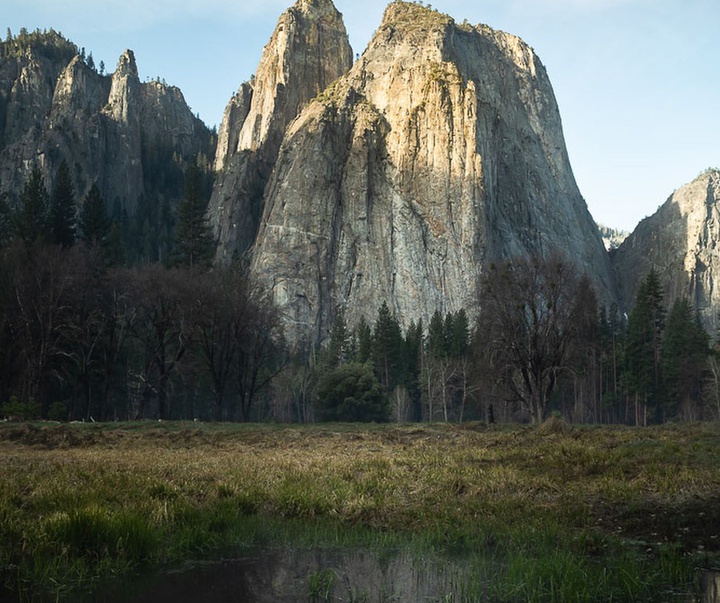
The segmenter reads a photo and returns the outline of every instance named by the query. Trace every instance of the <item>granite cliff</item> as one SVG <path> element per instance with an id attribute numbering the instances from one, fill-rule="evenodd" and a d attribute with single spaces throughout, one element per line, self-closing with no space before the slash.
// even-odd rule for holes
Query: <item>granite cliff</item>
<path id="1" fill-rule="evenodd" d="M 156 81 L 141 83 L 134 55 L 129 49 L 120 56 L 115 73 L 108 75 L 100 73 L 86 62 L 74 45 L 55 32 L 27 33 L 3 43 L 0 58 L 0 192 L 7 191 L 14 201 L 32 167 L 38 166 L 42 170 L 50 187 L 61 161 L 65 160 L 70 168 L 77 194 L 80 200 L 95 182 L 109 206 L 119 203 L 131 216 L 150 189 L 161 190 L 163 176 L 157 166 L 190 159 L 200 153 L 213 154 L 212 136 L 202 122 L 192 114 L 179 89 Z"/>
<path id="2" fill-rule="evenodd" d="M 364 54 L 347 73 L 314 99 L 289 126 L 264 194 L 264 209 L 253 251 L 252 268 L 269 286 L 286 314 L 292 335 L 320 341 L 326 337 L 337 310 L 342 308 L 351 325 L 362 315 L 371 320 L 384 299 L 404 324 L 421 317 L 426 323 L 436 309 L 445 312 L 470 306 L 478 278 L 489 262 L 530 254 L 546 255 L 559 250 L 591 276 L 603 301 L 614 299 L 614 285 L 609 261 L 598 232 L 575 183 L 565 147 L 558 108 L 545 69 L 533 51 L 520 38 L 483 26 L 458 25 L 452 18 L 414 3 L 393 2 Z"/>
<path id="3" fill-rule="evenodd" d="M 617 281 L 622 306 L 627 312 L 632 307 L 640 282 L 652 267 L 657 271 L 665 292 L 665 305 L 669 308 L 677 297 L 686 296 L 693 303 L 709 333 L 716 333 L 718 328 L 718 311 L 720 304 L 720 251 L 717 246 L 720 239 L 720 171 L 710 169 L 674 192 L 654 215 L 644 219 L 612 255 L 612 262 Z"/>
<path id="4" fill-rule="evenodd" d="M 288 125 L 308 102 L 349 69 L 352 63 L 352 52 L 341 15 L 330 0 L 299 0 L 281 16 L 269 42 L 264 49 L 255 77 L 241 86 L 238 92 L 228 103 L 219 133 L 215 165 L 218 176 L 210 203 L 211 220 L 218 239 L 218 261 L 226 262 L 245 253 L 254 241 L 264 204 L 264 190 L 276 161 L 280 145 Z"/>

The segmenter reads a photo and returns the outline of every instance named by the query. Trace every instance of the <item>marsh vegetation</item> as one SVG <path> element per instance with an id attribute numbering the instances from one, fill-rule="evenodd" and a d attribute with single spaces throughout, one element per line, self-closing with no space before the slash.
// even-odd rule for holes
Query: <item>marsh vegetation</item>
<path id="1" fill-rule="evenodd" d="M 456 601 L 655 600 L 674 592 L 689 595 L 698 590 L 698 568 L 717 566 L 720 547 L 720 424 L 710 423 L 641 428 L 615 427 L 573 427 L 558 420 L 536 427 L 488 428 L 481 424 L 271 426 L 188 423 L 48 424 L 0 425 L 0 448 L 4 460 L 0 468 L 0 570 L 5 593 L 21 600 L 46 597 L 54 599 L 107 587 L 144 571 L 181 564 L 188 559 L 210 559 L 260 545 L 296 550 L 361 550 L 384 560 L 402 554 L 418 559 L 442 558 L 459 560 L 464 572 L 455 577 Z"/>

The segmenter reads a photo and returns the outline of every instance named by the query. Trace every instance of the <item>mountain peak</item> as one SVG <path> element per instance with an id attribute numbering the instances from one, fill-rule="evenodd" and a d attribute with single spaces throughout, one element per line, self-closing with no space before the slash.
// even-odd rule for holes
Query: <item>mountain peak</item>
<path id="1" fill-rule="evenodd" d="M 420 28 L 424 29 L 431 28 L 444 27 L 454 23 L 454 19 L 448 15 L 440 12 L 438 10 L 415 3 L 402 0 L 396 0 L 388 5 L 385 11 L 381 27 L 390 25 L 407 28 L 416 29 Z"/>
<path id="2" fill-rule="evenodd" d="M 297 1 L 293 8 L 300 10 L 307 13 L 312 12 L 320 12 L 318 13 L 329 12 L 336 13 L 338 12 L 332 0 L 297 0 Z"/>
<path id="3" fill-rule="evenodd" d="M 134 52 L 127 48 L 121 55 L 118 60 L 116 72 L 118 74 L 138 76 L 138 72 Z"/>
<path id="4" fill-rule="evenodd" d="M 352 53 L 343 19 L 331 0 L 299 0 L 281 15 L 269 42 L 265 47 L 254 79 L 241 87 L 239 92 L 228 104 L 218 136 L 218 149 L 215 162 L 216 169 L 227 167 L 216 183 L 210 205 L 212 220 L 219 238 L 218 257 L 227 260 L 246 251 L 252 243 L 263 208 L 263 191 L 271 169 L 275 162 L 287 127 L 310 101 L 320 93 L 332 82 L 348 71 L 352 65 Z"/>
<path id="5" fill-rule="evenodd" d="M 470 306 L 475 287 L 487 262 L 523 256 L 542 256 L 557 250 L 574 259 L 582 271 L 593 275 L 602 302 L 614 297 L 608 256 L 571 173 L 555 99 L 545 71 L 535 67 L 529 47 L 485 27 L 458 26 L 451 17 L 414 3 L 394 2 L 386 9 L 384 21 L 359 62 L 301 113 L 286 132 L 281 152 L 265 191 L 264 212 L 253 249 L 252 270 L 271 289 L 287 318 L 289 338 L 324 340 L 338 308 L 344 310 L 348 325 L 376 313 L 378 300 L 385 300 L 404 326 L 419 318 L 426 323 L 437 309 L 443 314 Z"/>

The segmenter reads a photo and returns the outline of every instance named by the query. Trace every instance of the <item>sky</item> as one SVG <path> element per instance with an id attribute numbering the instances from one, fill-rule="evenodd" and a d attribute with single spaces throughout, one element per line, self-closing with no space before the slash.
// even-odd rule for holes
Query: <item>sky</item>
<path id="1" fill-rule="evenodd" d="M 630 231 L 645 217 L 651 215 L 674 191 L 709 167 L 720 166 L 720 0 L 433 0 L 432 7 L 452 16 L 459 22 L 481 23 L 519 36 L 534 49 L 547 70 L 560 109 L 566 143 L 576 181 L 593 217 L 599 224 Z M 251 77 L 280 14 L 294 3 L 289 0 L 0 0 L 0 33 L 4 36 L 8 26 L 15 35 L 23 27 L 29 30 L 55 28 L 112 72 L 125 48 L 133 49 L 142 81 L 158 77 L 181 89 L 189 105 L 209 126 L 220 125 L 225 105 L 243 81 Z M 333 0 L 342 13 L 354 52 L 361 54 L 381 21 L 387 0 Z"/>

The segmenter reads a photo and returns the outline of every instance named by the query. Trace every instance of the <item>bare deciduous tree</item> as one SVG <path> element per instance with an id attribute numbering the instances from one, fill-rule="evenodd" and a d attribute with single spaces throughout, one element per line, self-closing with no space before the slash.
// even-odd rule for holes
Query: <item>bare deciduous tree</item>
<path id="1" fill-rule="evenodd" d="M 518 403 L 534 423 L 539 423 L 544 419 L 549 400 L 561 371 L 568 367 L 571 347 L 580 335 L 580 314 L 583 310 L 575 300 L 582 281 L 573 266 L 558 256 L 547 258 L 536 257 L 491 265 L 479 288 L 479 332 L 483 347 L 480 351 L 481 361 L 490 365 L 490 371 L 512 400 Z"/>

